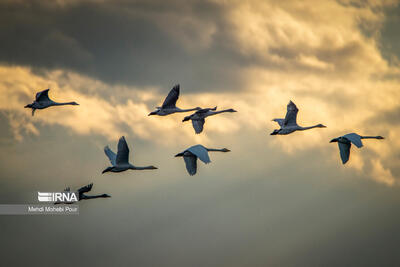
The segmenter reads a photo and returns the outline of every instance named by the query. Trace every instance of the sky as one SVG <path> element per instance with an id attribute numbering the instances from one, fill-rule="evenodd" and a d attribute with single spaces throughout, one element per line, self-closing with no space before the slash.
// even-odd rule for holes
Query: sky
<path id="1" fill-rule="evenodd" d="M 399 0 L 280 1 L 191 0 L 187 1 L 63 0 L 2 0 L 0 4 L 0 204 L 36 203 L 37 191 L 60 191 L 69 186 L 74 190 L 93 181 L 93 193 L 109 193 L 113 198 L 80 202 L 80 216 L 1 216 L 3 255 L 0 260 L 3 266 L 52 265 L 142 266 L 400 266 L 400 257 L 397 253 L 400 193 L 400 75 Z M 174 84 L 180 84 L 181 92 L 177 105 L 182 108 L 203 107 L 234 108 L 238 113 L 227 113 L 207 119 L 203 133 L 195 135 L 190 122 L 181 123 L 185 113 L 161 117 L 146 115 L 160 105 Z M 115 150 L 122 134 L 126 137 L 133 163 L 139 166 L 156 165 L 158 170 L 100 174 L 110 164 L 102 151 L 106 144 Z M 182 159 L 173 156 L 196 143 L 212 148 L 229 148 L 231 153 L 211 153 L 211 164 L 198 163 L 198 174 L 188 176 Z M 289 99 L 299 107 L 298 124 L 306 126 L 322 123 L 328 127 L 280 136 L 268 135 L 279 126 L 271 119 L 284 117 Z M 363 149 L 352 147 L 350 161 L 342 166 L 336 142 L 330 145 L 330 139 L 352 132 L 364 135 L 382 135 L 384 140 L 365 140 Z M 77 101 L 80 105 L 37 110 L 34 117 L 25 105 L 32 102 L 36 92 L 50 88 L 49 97 L 56 101 Z"/>

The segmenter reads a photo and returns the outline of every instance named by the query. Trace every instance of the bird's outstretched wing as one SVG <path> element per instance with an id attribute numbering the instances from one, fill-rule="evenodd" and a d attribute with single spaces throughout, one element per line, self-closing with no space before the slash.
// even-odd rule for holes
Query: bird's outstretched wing
<path id="1" fill-rule="evenodd" d="M 287 106 L 287 112 L 284 121 L 284 126 L 292 126 L 297 125 L 297 117 L 298 109 L 295 104 L 291 101 L 290 101 Z"/>
<path id="2" fill-rule="evenodd" d="M 209 157 L 207 149 L 204 146 L 200 145 L 196 145 L 187 149 L 187 150 L 196 156 L 202 161 L 206 164 L 210 163 L 211 161 Z"/>
<path id="3" fill-rule="evenodd" d="M 176 107 L 176 103 L 179 97 L 180 90 L 180 86 L 181 85 L 177 84 L 171 90 L 164 101 L 162 105 L 162 108 L 172 108 Z"/>
<path id="4" fill-rule="evenodd" d="M 116 164 L 116 159 L 117 155 L 110 149 L 108 145 L 104 147 L 104 151 L 106 155 L 109 159 L 111 164 L 113 165 L 111 166 L 115 166 Z"/>
<path id="5" fill-rule="evenodd" d="M 118 149 L 116 157 L 116 164 L 128 164 L 129 162 L 129 149 L 124 136 L 122 136 L 119 140 L 118 145 Z"/>
<path id="6" fill-rule="evenodd" d="M 186 168 L 189 174 L 190 175 L 192 176 L 196 174 L 197 168 L 197 157 L 193 155 L 194 156 L 183 156 Z"/>
<path id="7" fill-rule="evenodd" d="M 93 183 L 91 183 L 78 189 L 78 193 L 80 194 L 85 193 L 91 191 L 92 187 L 93 187 Z"/>
<path id="8" fill-rule="evenodd" d="M 192 120 L 192 124 L 196 134 L 198 134 L 202 132 L 203 131 L 203 127 L 205 122 L 205 119 L 202 119 L 198 120 Z"/>
<path id="9" fill-rule="evenodd" d="M 354 133 L 350 133 L 343 136 L 343 137 L 347 139 L 351 142 L 356 146 L 359 148 L 361 148 L 363 145 L 361 139 L 361 138 L 358 134 Z"/>
<path id="10" fill-rule="evenodd" d="M 343 164 L 344 164 L 349 160 L 350 154 L 351 143 L 345 144 L 347 143 L 344 143 L 338 142 L 338 145 L 340 152 L 341 159 Z"/>
<path id="11" fill-rule="evenodd" d="M 282 126 L 280 127 L 284 126 L 284 119 L 280 119 L 274 118 L 276 119 L 271 120 L 276 122 L 280 125 L 278 126 Z"/>
<path id="12" fill-rule="evenodd" d="M 47 90 L 44 90 L 40 92 L 39 91 L 36 95 L 36 101 L 50 101 L 49 96 L 48 98 L 48 93 L 50 89 L 45 89 Z"/>

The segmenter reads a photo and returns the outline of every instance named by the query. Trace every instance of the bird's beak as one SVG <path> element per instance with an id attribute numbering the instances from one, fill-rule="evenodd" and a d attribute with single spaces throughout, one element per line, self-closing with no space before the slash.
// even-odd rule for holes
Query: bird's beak
<path id="1" fill-rule="evenodd" d="M 336 139 L 332 139 L 331 141 L 330 139 L 330 143 L 336 142 Z"/>
<path id="2" fill-rule="evenodd" d="M 154 112 L 151 112 L 147 115 L 149 116 L 158 114 L 157 113 L 157 111 L 152 111 Z"/>
<path id="3" fill-rule="evenodd" d="M 184 122 L 190 120 L 188 119 L 190 118 L 186 117 L 181 121 Z"/>
<path id="4" fill-rule="evenodd" d="M 28 104 L 23 107 L 25 108 L 30 108 L 31 106 L 32 105 Z"/>
<path id="5" fill-rule="evenodd" d="M 273 131 L 275 132 L 270 133 L 270 135 L 277 135 L 277 132 Z"/>

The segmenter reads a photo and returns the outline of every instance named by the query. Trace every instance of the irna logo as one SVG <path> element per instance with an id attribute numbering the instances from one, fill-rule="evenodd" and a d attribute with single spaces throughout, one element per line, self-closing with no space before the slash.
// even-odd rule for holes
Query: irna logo
<path id="1" fill-rule="evenodd" d="M 77 194 L 73 192 L 38 192 L 38 201 L 41 202 L 76 202 L 78 201 Z"/>

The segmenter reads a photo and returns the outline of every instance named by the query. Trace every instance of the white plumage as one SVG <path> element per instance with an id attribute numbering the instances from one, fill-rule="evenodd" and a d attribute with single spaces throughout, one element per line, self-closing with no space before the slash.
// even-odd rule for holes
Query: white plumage
<path id="1" fill-rule="evenodd" d="M 72 105 L 79 105 L 78 103 L 74 102 L 62 102 L 64 103 L 56 102 L 54 101 L 49 98 L 48 93 L 50 89 L 46 89 L 36 94 L 35 101 L 31 104 L 26 105 L 25 108 L 31 108 L 32 110 L 32 117 L 34 114 L 36 109 L 44 109 L 53 106 Z"/>
<path id="2" fill-rule="evenodd" d="M 120 172 L 125 171 L 129 169 L 137 170 L 156 169 L 158 169 L 157 168 L 153 166 L 139 167 L 133 165 L 129 163 L 129 149 L 124 136 L 123 136 L 119 139 L 118 146 L 118 150 L 116 155 L 108 146 L 105 146 L 104 151 L 110 162 L 112 166 L 105 169 L 102 173 L 109 172 Z"/>
<path id="3" fill-rule="evenodd" d="M 297 115 L 299 110 L 298 109 L 296 105 L 291 101 L 290 101 L 287 106 L 287 112 L 285 118 L 283 119 L 276 118 L 272 120 L 278 123 L 280 127 L 280 129 L 276 129 L 270 134 L 273 135 L 285 135 L 298 131 L 306 130 L 314 128 L 325 128 L 326 126 L 319 124 L 313 126 L 307 127 L 302 127 L 297 124 Z"/>
<path id="4" fill-rule="evenodd" d="M 197 159 L 199 159 L 206 164 L 210 163 L 211 161 L 208 154 L 209 151 L 228 152 L 231 150 L 225 148 L 221 149 L 215 149 L 207 148 L 201 145 L 196 145 L 191 147 L 190 147 L 184 151 L 174 156 L 177 157 L 183 157 L 184 159 L 185 165 L 187 170 L 190 175 L 195 175 L 197 171 Z"/>
<path id="5" fill-rule="evenodd" d="M 362 143 L 361 139 L 385 139 L 381 136 L 361 136 L 355 133 L 350 133 L 340 137 L 332 139 L 330 142 L 337 142 L 338 144 L 341 159 L 343 164 L 347 163 L 349 159 L 350 155 L 350 150 L 352 142 L 356 147 L 360 148 L 363 147 L 363 143 Z"/>

